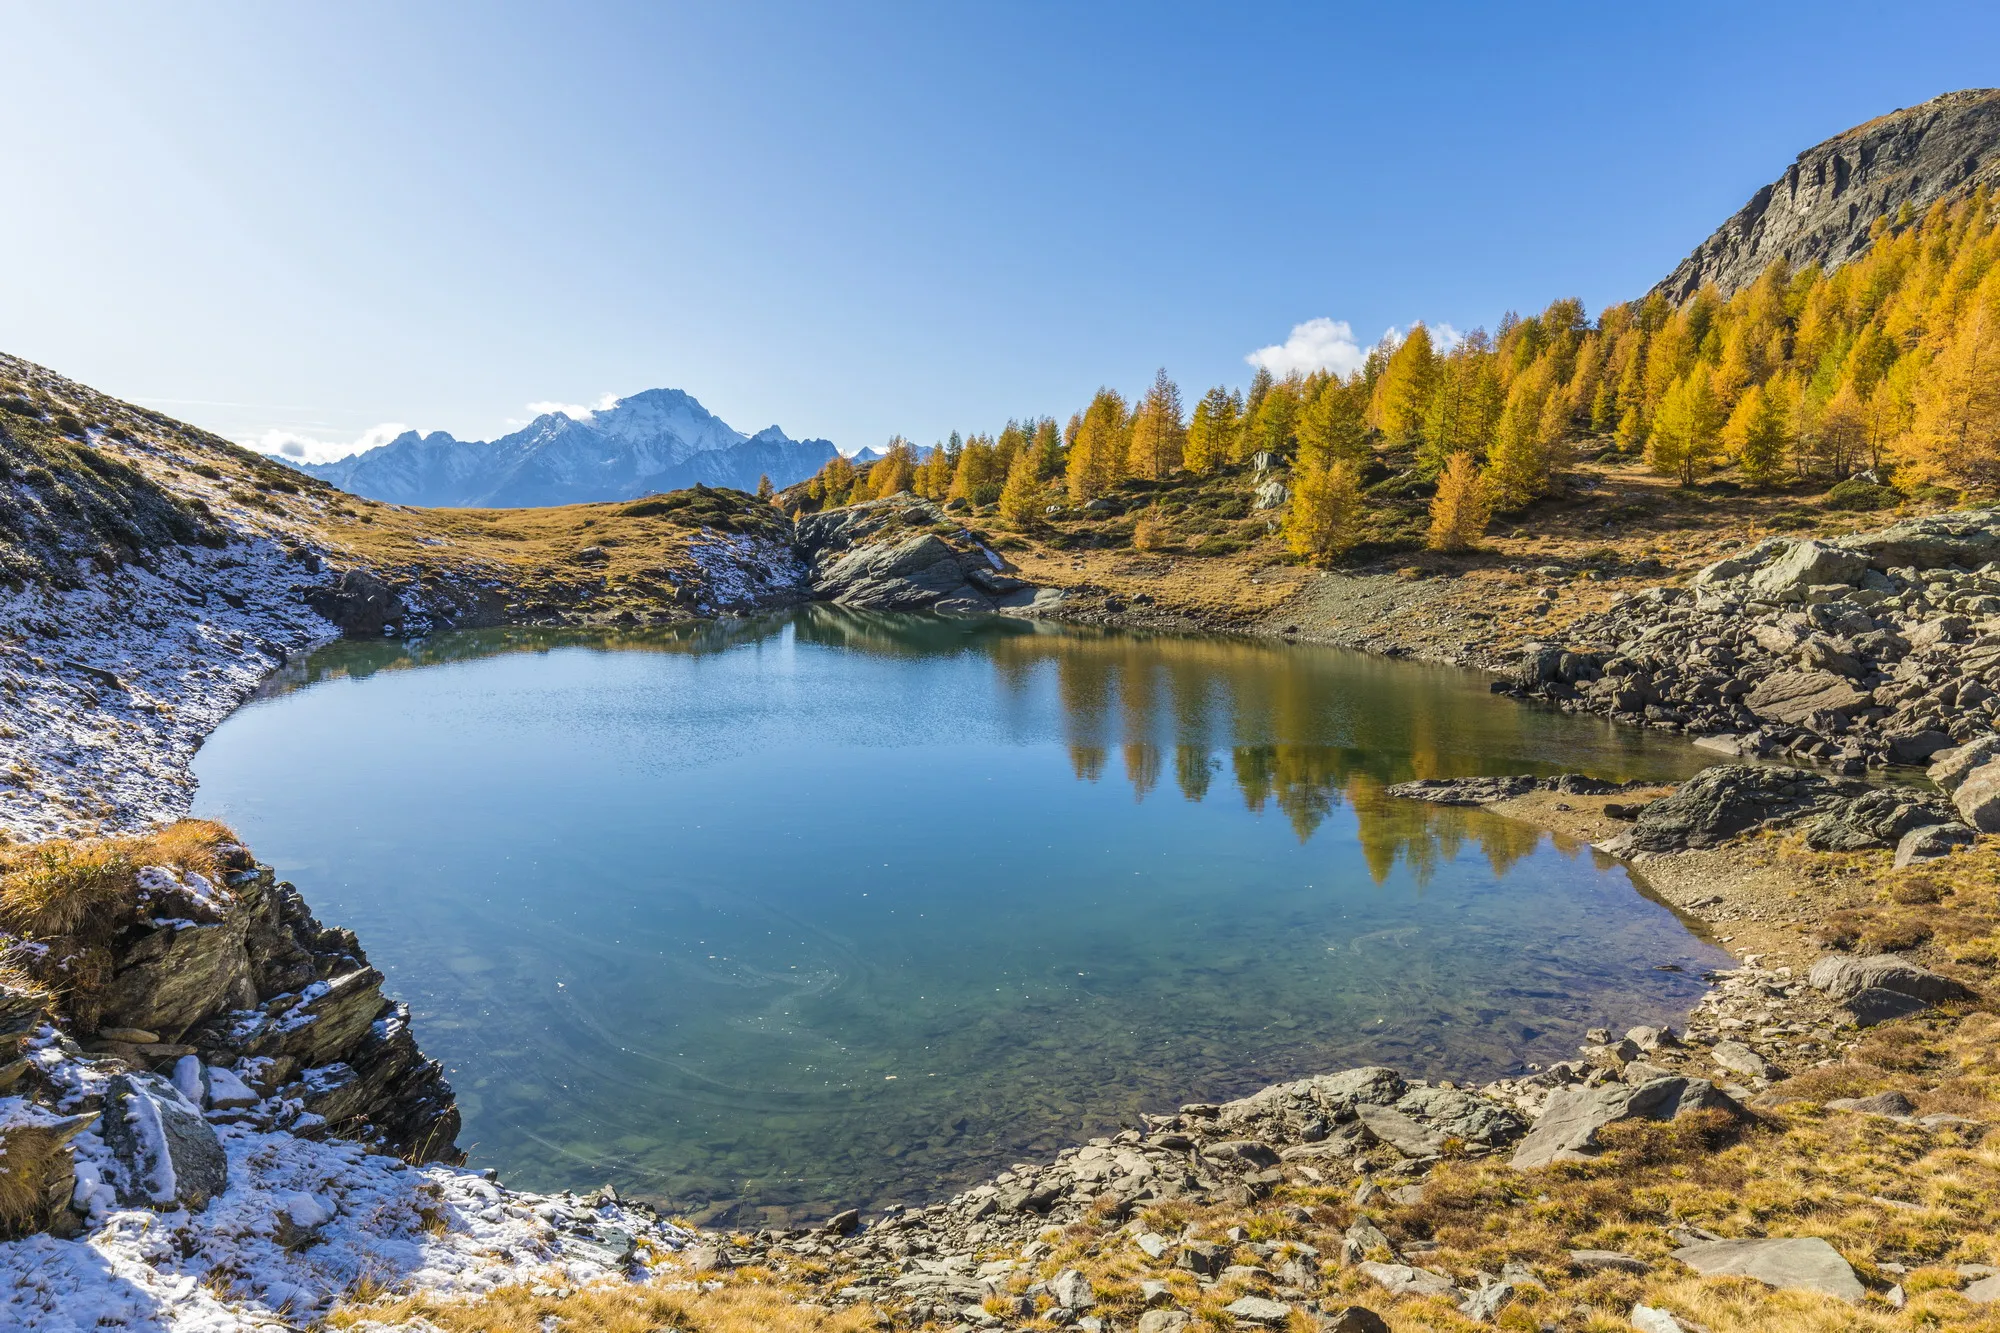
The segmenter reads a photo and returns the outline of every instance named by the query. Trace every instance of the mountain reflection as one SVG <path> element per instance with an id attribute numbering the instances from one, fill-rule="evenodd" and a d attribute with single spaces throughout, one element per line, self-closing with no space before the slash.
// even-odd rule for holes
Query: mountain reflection
<path id="1" fill-rule="evenodd" d="M 1253 812 L 1277 811 L 1304 844 L 1344 805 L 1370 873 L 1382 883 L 1400 863 L 1419 887 L 1473 843 L 1500 875 L 1536 848 L 1543 834 L 1532 826 L 1470 810 L 1392 799 L 1385 788 L 1409 779 L 1581 769 L 1606 778 L 1679 778 L 1698 766 L 1683 749 L 1589 720 L 1544 712 L 1491 696 L 1476 673 L 1263 639 L 1094 630 L 1009 620 L 975 620 L 865 612 L 817 604 L 766 617 L 630 630 L 575 627 L 460 631 L 414 641 L 339 641 L 282 670 L 263 688 L 266 695 L 382 672 L 557 649 L 704 655 L 785 642 L 893 657 L 982 657 L 991 663 L 997 688 L 1024 705 L 1047 690 L 1077 780 L 1106 782 L 1113 750 L 1135 802 L 1156 799 L 1169 766 L 1178 798 L 1193 803 L 1223 798 L 1226 786 Z"/>

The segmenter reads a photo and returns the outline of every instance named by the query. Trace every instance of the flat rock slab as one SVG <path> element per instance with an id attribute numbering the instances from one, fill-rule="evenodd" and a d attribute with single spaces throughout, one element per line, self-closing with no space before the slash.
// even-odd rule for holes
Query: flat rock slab
<path id="1" fill-rule="evenodd" d="M 1293 1307 L 1277 1301 L 1253 1295 L 1243 1297 L 1224 1307 L 1224 1312 L 1244 1322 L 1263 1325 L 1279 1325 L 1288 1322 Z"/>
<path id="2" fill-rule="evenodd" d="M 1439 1273 L 1402 1264 L 1365 1261 L 1357 1265 L 1360 1272 L 1394 1295 L 1443 1296 L 1457 1297 L 1457 1289 L 1450 1279 Z"/>
<path id="3" fill-rule="evenodd" d="M 1860 1303 L 1865 1291 L 1848 1262 L 1825 1239 L 1809 1238 L 1729 1240 L 1689 1245 L 1673 1251 L 1673 1257 L 1705 1276 L 1737 1275 L 1750 1277 L 1777 1288 L 1812 1290 L 1852 1303 Z"/>
<path id="4" fill-rule="evenodd" d="M 1745 706 L 1760 719 L 1794 725 L 1802 724 L 1820 710 L 1845 712 L 1867 707 L 1873 702 L 1871 696 L 1856 688 L 1851 680 L 1836 673 L 1824 671 L 1788 671 L 1773 674 L 1760 683 L 1744 700 Z"/>

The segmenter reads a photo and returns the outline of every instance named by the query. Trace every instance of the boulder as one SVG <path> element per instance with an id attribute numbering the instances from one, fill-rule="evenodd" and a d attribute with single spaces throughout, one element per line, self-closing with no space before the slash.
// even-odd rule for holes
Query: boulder
<path id="1" fill-rule="evenodd" d="M 1961 984 L 1894 954 L 1881 954 L 1858 958 L 1845 955 L 1832 955 L 1818 960 L 1808 972 L 1808 984 L 1837 1000 L 1849 999 L 1869 989 L 1884 989 L 1911 997 L 1930 1005 L 1964 997 L 1967 991 Z"/>
<path id="2" fill-rule="evenodd" d="M 1986 735 L 1955 748 L 1934 753 L 1927 774 L 1930 780 L 1947 792 L 1954 791 L 1973 770 L 1988 762 L 2000 757 L 2000 735 Z"/>
<path id="3" fill-rule="evenodd" d="M 1094 1289 L 1088 1278 L 1078 1270 L 1072 1268 L 1060 1272 L 1050 1283 L 1049 1290 L 1058 1305 L 1071 1310 L 1085 1309 L 1097 1303 Z"/>
<path id="4" fill-rule="evenodd" d="M 1898 764 L 1914 765 L 1930 763 L 1936 754 L 1952 747 L 1952 738 L 1946 733 L 1931 728 L 1913 731 L 1892 731 L 1885 735 L 1891 761 Z"/>
<path id="5" fill-rule="evenodd" d="M 1673 1251 L 1673 1257 L 1704 1276 L 1733 1275 L 1748 1276 L 1776 1288 L 1812 1290 L 1851 1303 L 1860 1303 L 1865 1289 L 1846 1260 L 1826 1240 L 1815 1238 L 1729 1240 L 1697 1243 Z"/>
<path id="6" fill-rule="evenodd" d="M 1816 540 L 1808 539 L 1794 542 L 1748 577 L 1748 590 L 1753 599 L 1776 602 L 1800 602 L 1805 600 L 1808 589 L 1816 585 L 1855 585 L 1869 565 L 1865 556 Z"/>
<path id="7" fill-rule="evenodd" d="M 1923 1001 L 1896 991 L 1872 986 L 1843 1001 L 1855 1026 L 1864 1028 L 1923 1012 L 1931 1007 Z"/>
<path id="8" fill-rule="evenodd" d="M 1380 1316 L 1368 1308 L 1359 1306 L 1347 1306 L 1334 1310 L 1328 1310 L 1323 1306 L 1323 1312 L 1317 1324 L 1318 1333 L 1391 1333 L 1391 1328 Z"/>
<path id="9" fill-rule="evenodd" d="M 1728 1071 L 1745 1077 L 1770 1080 L 1779 1076 L 1777 1069 L 1749 1046 L 1739 1041 L 1726 1040 L 1717 1043 L 1711 1048 L 1710 1055 L 1715 1064 Z"/>
<path id="10" fill-rule="evenodd" d="M 1852 681 L 1841 675 L 1826 671 L 1782 671 L 1765 678 L 1743 700 L 1744 706 L 1762 720 L 1801 725 L 1820 712 L 1845 713 L 1868 707 L 1872 701 L 1870 695 L 1856 688 Z"/>
<path id="11" fill-rule="evenodd" d="M 2000 833 L 2000 759 L 1995 759 L 1973 768 L 1964 775 L 1952 793 L 1954 804 L 1960 816 L 1966 824 L 1983 833 Z"/>
<path id="12" fill-rule="evenodd" d="M 1962 823 L 1950 822 L 1924 825 L 1907 832 L 1897 843 L 1893 864 L 1898 869 L 1949 856 L 1957 849 L 1973 845 L 1977 836 L 1974 830 Z"/>
<path id="13" fill-rule="evenodd" d="M 1273 478 L 1262 483 L 1255 489 L 1253 507 L 1257 510 L 1268 510 L 1280 508 L 1288 497 L 1288 491 L 1283 482 Z"/>
<path id="14" fill-rule="evenodd" d="M 1607 1084 L 1597 1088 L 1564 1087 L 1553 1090 L 1543 1112 L 1517 1148 L 1509 1164 L 1518 1169 L 1534 1169 L 1558 1161 L 1583 1160 L 1600 1151 L 1596 1133 L 1607 1124 L 1634 1118 L 1668 1121 L 1683 1113 L 1699 1109 L 1725 1109 L 1741 1113 L 1738 1105 L 1707 1080 L 1674 1076 L 1636 1084 Z"/>
<path id="15" fill-rule="evenodd" d="M 1639 1304 L 1632 1308 L 1628 1319 L 1636 1333 L 1689 1333 L 1689 1329 L 1666 1310 Z"/>
<path id="16" fill-rule="evenodd" d="M 1826 1104 L 1828 1110 L 1877 1115 L 1897 1118 L 1914 1117 L 1917 1108 L 1908 1096 L 1898 1091 L 1892 1090 L 1865 1098 L 1833 1099 Z"/>
<path id="17" fill-rule="evenodd" d="M 1164 1310 L 1150 1310 L 1140 1315 L 1137 1325 L 1137 1333 L 1184 1333 L 1190 1326 L 1190 1316 L 1184 1311 L 1176 1309 Z"/>
<path id="18" fill-rule="evenodd" d="M 227 1187 L 227 1157 L 214 1129 L 167 1079 L 144 1071 L 115 1075 L 107 1090 L 102 1126 L 103 1139 L 119 1168 L 117 1190 L 120 1203 L 128 1206 L 201 1210 Z"/>
<path id="19" fill-rule="evenodd" d="M 1943 801 L 1907 788 L 1876 788 L 1837 805 L 1808 825 L 1805 842 L 1809 848 L 1822 851 L 1854 851 L 1896 846 L 1905 835 L 1917 828 L 1953 822 L 1953 809 Z"/>
<path id="20" fill-rule="evenodd" d="M 1744 832 L 1830 810 L 1837 804 L 1870 790 L 1860 782 L 1832 780 L 1806 770 L 1788 767 L 1724 764 L 1701 771 L 1666 798 L 1648 804 L 1639 812 L 1633 828 L 1606 846 L 1616 853 L 1662 853 L 1717 845 Z"/>

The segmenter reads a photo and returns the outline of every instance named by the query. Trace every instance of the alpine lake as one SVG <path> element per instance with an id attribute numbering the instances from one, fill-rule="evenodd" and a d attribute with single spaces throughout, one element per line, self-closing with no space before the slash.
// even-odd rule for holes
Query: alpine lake
<path id="1" fill-rule="evenodd" d="M 1380 1062 L 1414 1076 L 1483 1079 L 1572 1055 L 1586 1028 L 1676 1020 L 1698 998 L 1704 968 L 1731 966 L 1609 857 L 1484 812 L 1387 798 L 1385 786 L 1414 777 L 1578 771 L 1609 779 L 1680 779 L 1705 762 L 1685 741 L 1496 698 L 1480 674 L 1269 640 L 1086 631 L 1008 620 L 869 614 L 816 605 L 767 617 L 643 631 L 497 630 L 328 646 L 289 667 L 199 752 L 197 814 L 227 821 L 330 923 L 353 927 L 457 1088 L 471 1161 L 528 1190 L 614 1186 L 706 1224 L 797 1225 L 844 1208 L 921 1203 L 1182 1102 L 1226 1099 L 1287 1078 Z"/>

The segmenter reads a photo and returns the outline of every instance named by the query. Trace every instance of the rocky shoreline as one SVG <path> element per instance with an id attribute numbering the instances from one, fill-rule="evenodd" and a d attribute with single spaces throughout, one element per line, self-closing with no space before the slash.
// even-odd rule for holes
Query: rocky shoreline
<path id="1" fill-rule="evenodd" d="M 1575 1060 L 1483 1088 L 1409 1081 L 1368 1068 L 1278 1086 L 1224 1106 L 1189 1106 L 1039 1164 L 1024 1164 L 951 1200 L 824 1228 L 731 1237 L 683 1230 L 614 1197 L 541 1199 L 444 1166 L 404 1168 L 392 1158 L 318 1141 L 343 1123 L 378 1150 L 449 1161 L 455 1152 L 456 1114 L 436 1066 L 415 1050 L 406 1016 L 348 934 L 313 921 L 292 890 L 237 852 L 223 883 L 157 884 L 157 926 L 141 923 L 123 940 L 115 1000 L 80 1024 L 22 1012 L 9 1124 L 56 1136 L 72 1155 L 44 1190 L 45 1227 L 115 1246 L 133 1206 L 211 1231 L 226 1210 L 183 1207 L 223 1194 L 229 1172 L 252 1176 L 252 1162 L 333 1152 L 341 1175 L 448 1201 L 445 1238 L 518 1224 L 533 1233 L 478 1278 L 408 1279 L 423 1290 L 473 1292 L 547 1270 L 557 1283 L 684 1272 L 699 1288 L 744 1271 L 769 1273 L 831 1309 L 866 1306 L 901 1323 L 966 1329 L 1038 1321 L 1146 1333 L 1187 1329 L 1207 1298 L 1240 1326 L 1388 1327 L 1351 1300 L 1355 1286 L 1447 1301 L 1470 1320 L 1492 1318 L 1543 1285 L 1535 1272 L 1425 1268 L 1426 1241 L 1381 1231 L 1370 1202 L 1416 1206 L 1430 1172 L 1447 1164 L 1504 1155 L 1524 1167 L 1594 1157 L 1600 1129 L 1628 1120 L 1755 1119 L 1761 1099 L 1800 1065 L 1836 1061 L 1864 1028 L 1965 997 L 1960 983 L 1895 955 L 1833 958 L 1806 973 L 1756 956 L 1719 975 L 1682 1034 L 1645 1029 L 1592 1042 Z M 2000 543 L 2000 517 L 1901 524 L 1893 541 L 1766 545 L 1710 567 L 1694 591 L 1658 590 L 1541 647 L 1520 664 L 1513 689 L 1558 705 L 1697 732 L 1729 721 L 1732 749 L 1783 752 L 1861 770 L 1890 762 L 1932 760 L 1945 787 L 1984 789 L 1993 708 L 1977 650 L 2000 628 L 1994 571 L 1925 563 L 1923 542 Z M 139 827 L 185 809 L 186 758 L 266 673 L 336 628 L 350 633 L 449 625 L 466 604 L 440 605 L 351 571 L 329 581 L 310 550 L 269 540 L 126 569 L 72 592 L 16 595 L 3 609 L 14 634 L 9 712 L 44 725 L 9 741 L 43 776 L 39 801 L 4 807 L 16 834 Z M 1986 830 L 1984 806 L 1880 790 L 1828 773 L 1723 764 L 1669 800 L 1577 776 L 1415 785 L 1395 794 L 1497 808 L 1537 799 L 1587 803 L 1622 833 L 1602 842 L 1622 856 L 1673 858 L 1762 830 L 1803 829 L 1808 845 L 1845 852 L 1897 847 L 1898 865 L 1945 858 Z M 699 610 L 821 596 L 853 606 L 1061 615 L 1063 596 L 1034 589 L 976 534 L 901 501 L 804 521 L 824 529 L 777 581 L 763 573 Z M 1352 1188 L 1352 1207 L 1292 1207 L 1295 1237 L 1211 1236 L 1199 1224 L 1169 1236 L 1127 1222 L 1166 1205 L 1200 1210 L 1260 1208 L 1276 1191 Z M 1161 1272 L 1102 1301 L 1079 1268 L 1052 1272 L 1062 1233 L 1089 1225 Z M 266 1260 L 289 1274 L 312 1234 L 345 1214 L 259 1195 Z M 176 1194 L 142 1199 L 131 1183 L 175 1151 L 85 1121 L 115 1108 L 114 1121 L 187 1122 Z M 1853 697 L 1791 723 L 1755 711 L 1804 667 L 1841 676 Z M 320 1284 L 231 1288 L 244 1327 L 258 1327 L 259 1311 L 322 1309 L 343 1287 L 320 1269 Z M 1984 1128 L 1949 1116 L 1876 1108 L 1926 1134 L 1975 1138 Z M 1817 1289 L 1857 1301 L 1864 1291 L 1846 1262 L 1814 1255 Z M 1628 1270 L 1642 1257 L 1579 1250 L 1577 1271 Z M 1697 1272 L 1700 1245 L 1742 1244 L 1697 1231 L 1669 1237 Z M 150 1261 L 162 1282 L 215 1256 Z"/>

